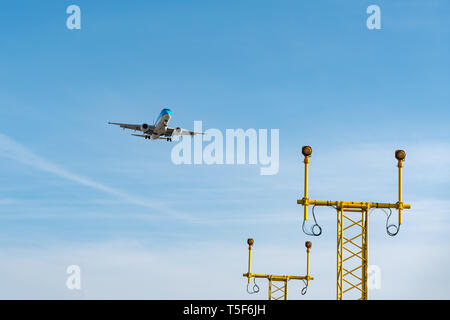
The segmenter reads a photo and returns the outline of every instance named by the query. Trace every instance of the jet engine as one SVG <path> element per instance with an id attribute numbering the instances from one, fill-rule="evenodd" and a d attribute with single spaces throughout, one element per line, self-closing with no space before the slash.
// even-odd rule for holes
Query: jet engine
<path id="1" fill-rule="evenodd" d="M 146 132 L 149 130 L 149 125 L 145 123 L 144 122 L 141 126 L 141 131 Z"/>

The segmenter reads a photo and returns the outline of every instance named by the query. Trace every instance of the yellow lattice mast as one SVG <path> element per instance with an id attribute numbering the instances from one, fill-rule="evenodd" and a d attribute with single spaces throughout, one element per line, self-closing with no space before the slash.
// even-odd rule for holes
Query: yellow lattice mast
<path id="1" fill-rule="evenodd" d="M 255 274 L 251 273 L 251 254 L 254 241 L 253 239 L 249 238 L 247 242 L 249 246 L 248 248 L 249 252 L 248 261 L 248 272 L 242 275 L 248 278 L 247 289 L 248 293 L 255 293 L 259 292 L 259 287 L 254 282 L 253 291 L 250 292 L 248 288 L 250 284 L 252 277 L 255 281 L 256 278 L 264 278 L 268 279 L 269 283 L 268 290 L 268 300 L 280 300 L 282 299 L 287 300 L 288 294 L 288 280 L 304 280 L 305 286 L 302 291 L 302 294 L 306 293 L 306 289 L 309 285 L 309 281 L 315 279 L 309 275 L 309 268 L 310 254 L 311 242 L 307 241 L 305 245 L 307 249 L 307 267 L 306 276 L 272 275 L 274 274 Z"/>
<path id="2" fill-rule="evenodd" d="M 345 294 L 355 291 L 360 300 L 368 300 L 368 225 L 369 211 L 371 208 L 398 209 L 398 224 L 397 231 L 391 235 L 396 235 L 402 222 L 402 209 L 410 209 L 410 205 L 402 203 L 402 172 L 403 162 L 406 156 L 405 150 L 397 150 L 394 155 L 398 161 L 398 203 L 392 203 L 357 202 L 312 200 L 308 199 L 308 171 L 309 159 L 313 149 L 309 146 L 303 146 L 302 153 L 304 156 L 305 172 L 304 187 L 304 197 L 296 202 L 304 206 L 304 221 L 307 221 L 308 206 L 313 205 L 313 214 L 315 206 L 330 206 L 335 208 L 337 212 L 337 277 L 336 294 L 338 300 L 342 300 Z"/>

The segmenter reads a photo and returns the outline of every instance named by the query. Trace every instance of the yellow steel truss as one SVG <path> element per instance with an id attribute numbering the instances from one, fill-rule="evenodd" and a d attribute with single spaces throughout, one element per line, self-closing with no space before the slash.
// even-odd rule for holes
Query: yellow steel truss
<path id="1" fill-rule="evenodd" d="M 248 278 L 248 285 L 250 284 L 251 278 L 267 278 L 269 283 L 268 288 L 268 300 L 287 300 L 288 296 L 288 280 L 304 280 L 306 287 L 309 285 L 309 281 L 315 279 L 309 275 L 309 270 L 310 254 L 311 242 L 307 241 L 305 245 L 307 249 L 307 271 L 306 276 L 294 276 L 284 275 L 262 274 L 257 274 L 251 273 L 251 254 L 254 240 L 250 238 L 247 240 L 249 252 L 248 261 L 248 272 L 242 275 Z"/>
<path id="2" fill-rule="evenodd" d="M 337 299 L 342 301 L 344 293 L 353 293 L 358 298 L 366 301 L 368 293 L 367 286 L 368 264 L 368 210 L 364 209 L 358 209 L 338 207 L 337 212 Z"/>
<path id="3" fill-rule="evenodd" d="M 398 203 L 392 203 L 357 202 L 335 201 L 309 200 L 308 195 L 308 172 L 309 158 L 313 149 L 309 146 L 304 146 L 301 151 L 304 156 L 305 171 L 304 186 L 304 197 L 296 202 L 304 206 L 304 220 L 307 221 L 307 209 L 309 205 L 320 206 L 330 206 L 336 208 L 337 214 L 337 276 L 336 295 L 338 300 L 342 300 L 345 294 L 349 297 L 356 297 L 362 300 L 368 300 L 368 226 L 369 210 L 372 208 L 385 208 L 398 210 L 398 219 L 399 227 L 402 223 L 402 211 L 405 209 L 410 209 L 411 205 L 402 203 L 402 172 L 403 164 L 406 154 L 403 150 L 396 150 L 395 156 L 398 161 Z"/>
<path id="4" fill-rule="evenodd" d="M 288 280 L 286 279 L 281 281 L 277 281 L 270 278 L 268 278 L 269 280 L 268 299 L 271 300 L 279 300 L 284 299 L 282 300 L 287 300 L 287 298 Z M 275 283 L 281 283 L 279 286 Z M 278 296 L 273 294 L 277 293 L 278 291 Z"/>

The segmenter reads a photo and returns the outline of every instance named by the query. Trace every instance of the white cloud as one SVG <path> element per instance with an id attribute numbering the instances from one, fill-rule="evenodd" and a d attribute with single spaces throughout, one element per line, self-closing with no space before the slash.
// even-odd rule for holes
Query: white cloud
<path id="1" fill-rule="evenodd" d="M 55 299 L 81 298 L 86 299 L 267 299 L 267 280 L 260 278 L 257 282 L 261 289 L 260 293 L 251 296 L 246 293 L 246 279 L 241 275 L 247 271 L 247 246 L 234 243 L 194 243 L 180 245 L 175 249 L 170 247 L 158 248 L 148 248 L 137 242 L 92 243 L 88 245 L 71 245 L 40 249 L 2 249 L 0 256 L 0 298 Z M 447 271 L 450 264 L 450 257 L 445 252 L 445 246 L 430 246 L 417 240 L 411 243 L 389 240 L 389 244 L 378 244 L 370 256 L 371 262 L 381 268 L 381 290 L 371 290 L 368 295 L 375 299 L 449 299 L 450 276 Z M 311 274 L 314 278 L 305 297 L 300 294 L 303 282 L 289 281 L 289 299 L 335 299 L 335 244 L 326 244 L 315 241 L 311 255 Z M 259 242 L 253 253 L 252 271 L 259 273 L 305 275 L 305 248 L 290 247 L 277 242 L 266 248 Z M 81 266 L 81 291 L 69 291 L 65 285 L 67 277 L 66 267 L 73 264 Z M 431 291 L 429 283 L 433 283 Z"/>
<path id="2" fill-rule="evenodd" d="M 105 243 L 70 244 L 53 247 L 23 249 L 16 248 L 0 250 L 0 298 L 94 298 L 181 299 L 267 299 L 267 281 L 259 280 L 260 294 L 249 296 L 246 292 L 246 282 L 242 275 L 247 269 L 247 245 L 235 242 L 242 240 L 242 230 L 237 227 L 245 224 L 245 229 L 257 234 L 258 241 L 254 251 L 253 270 L 260 273 L 303 274 L 305 269 L 304 246 L 289 242 L 285 239 L 305 239 L 300 230 L 301 218 L 300 210 L 294 214 L 285 209 L 274 212 L 261 208 L 257 216 L 203 217 L 194 222 L 215 222 L 218 228 L 211 231 L 222 237 L 224 229 L 233 230 L 226 234 L 230 241 L 222 242 L 212 239 L 210 243 L 198 243 L 191 240 L 180 245 L 175 242 L 167 243 L 164 248 L 152 248 L 130 240 Z M 449 216 L 450 200 L 427 197 L 412 199 L 405 193 L 405 201 L 411 202 L 412 209 L 405 211 L 402 229 L 396 238 L 385 236 L 383 213 L 371 213 L 370 263 L 378 265 L 382 271 L 381 290 L 370 291 L 370 298 L 422 299 L 448 299 L 450 256 L 448 252 L 450 220 Z M 368 173 L 375 181 L 370 186 L 368 195 L 385 192 L 395 200 L 396 164 L 391 145 L 377 145 L 329 152 L 323 155 L 315 154 L 310 180 L 320 182 L 312 192 L 323 192 L 335 178 L 338 182 L 344 168 L 355 178 L 333 186 L 348 190 L 350 183 L 356 188 L 366 184 L 360 175 Z M 301 283 L 289 283 L 289 299 L 334 299 L 336 276 L 335 212 L 331 211 L 318 214 L 319 223 L 323 223 L 326 235 L 312 239 L 311 273 L 315 278 L 305 297 L 300 295 Z M 147 199 L 136 199 L 121 191 L 74 174 L 36 155 L 8 137 L 0 134 L 0 153 L 16 161 L 119 198 L 132 204 L 145 206 Z M 433 144 L 434 156 L 428 159 L 423 156 L 430 144 L 405 146 L 408 156 L 405 171 L 417 185 L 425 176 L 430 178 L 429 182 L 447 182 L 449 177 L 444 167 L 448 165 L 447 144 Z M 65 286 L 67 265 L 78 264 L 82 270 L 82 288 L 81 292 L 69 291 Z M 430 176 L 422 170 L 431 163 L 432 167 L 443 172 L 442 176 Z M 384 176 L 392 180 L 392 190 L 384 190 Z M 144 219 L 137 214 L 129 218 Z M 431 282 L 434 290 L 429 290 Z M 295 219 L 298 225 L 294 229 Z M 327 185 L 321 184 L 326 179 Z"/>

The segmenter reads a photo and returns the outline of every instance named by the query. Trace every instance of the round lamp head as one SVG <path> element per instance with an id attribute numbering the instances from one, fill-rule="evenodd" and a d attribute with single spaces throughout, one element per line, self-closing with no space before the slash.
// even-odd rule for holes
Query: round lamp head
<path id="1" fill-rule="evenodd" d="M 302 149 L 302 154 L 306 157 L 311 155 L 312 153 L 312 148 L 309 146 L 303 146 Z"/>
<path id="2" fill-rule="evenodd" d="M 252 238 L 249 238 L 247 241 L 248 245 L 251 246 L 253 245 L 254 241 Z"/>
<path id="3" fill-rule="evenodd" d="M 395 158 L 400 161 L 405 159 L 406 155 L 405 151 L 403 150 L 396 150 L 395 153 Z"/>
<path id="4" fill-rule="evenodd" d="M 305 243 L 305 247 L 309 249 L 310 247 L 311 249 L 312 243 L 310 241 L 306 241 Z"/>

